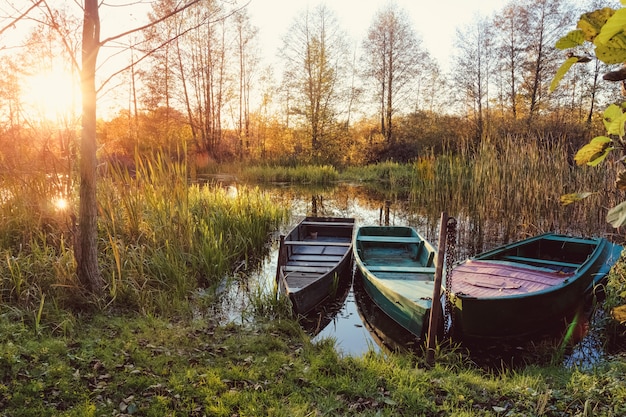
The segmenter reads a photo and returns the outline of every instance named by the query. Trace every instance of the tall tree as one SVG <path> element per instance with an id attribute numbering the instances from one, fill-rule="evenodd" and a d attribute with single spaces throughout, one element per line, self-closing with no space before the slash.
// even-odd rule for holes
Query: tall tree
<path id="1" fill-rule="evenodd" d="M 476 17 L 475 22 L 461 29 L 457 29 L 456 40 L 456 54 L 453 61 L 454 83 L 468 111 L 472 114 L 477 138 L 481 137 L 484 131 L 489 99 L 489 83 L 491 70 L 494 60 L 491 46 L 492 38 L 491 28 L 486 19 Z"/>
<path id="2" fill-rule="evenodd" d="M 524 81 L 521 85 L 522 92 L 527 100 L 528 112 L 528 122 L 531 123 L 541 107 L 542 102 L 548 99 L 549 84 L 560 63 L 560 53 L 554 46 L 558 39 L 563 36 L 571 25 L 573 17 L 564 0 L 527 0 L 522 4 L 528 15 L 524 43 L 527 47 L 525 53 L 525 62 L 523 67 L 524 75 Z"/>
<path id="3" fill-rule="evenodd" d="M 293 105 L 288 111 L 304 119 L 310 141 L 311 154 L 313 158 L 322 158 L 321 150 L 330 132 L 331 124 L 336 120 L 340 101 L 345 98 L 345 87 L 344 83 L 347 65 L 348 51 L 345 34 L 341 29 L 335 16 L 325 5 L 319 5 L 313 11 L 307 10 L 297 18 L 285 37 L 282 57 L 285 63 L 284 81 L 288 87 L 288 93 L 293 96 Z"/>
<path id="4" fill-rule="evenodd" d="M 100 39 L 100 5 L 97 0 L 84 0 L 83 14 L 81 60 L 74 60 L 74 64 L 80 68 L 82 103 L 82 127 L 80 153 L 80 193 L 78 235 L 74 245 L 74 250 L 77 263 L 77 277 L 84 289 L 97 296 L 103 293 L 105 284 L 100 273 L 97 256 L 97 200 L 96 196 L 97 174 L 97 164 L 96 153 L 97 147 L 96 132 L 97 99 L 96 74 L 98 55 L 102 46 L 152 25 L 157 24 L 199 2 L 201 0 L 192 0 L 158 20 L 140 28 L 135 28 L 103 40 Z M 62 42 L 70 53 L 74 51 L 68 43 L 66 29 L 58 19 L 59 13 L 44 0 L 39 0 L 13 20 L 9 27 L 29 15 L 38 11 L 43 14 L 46 24 L 58 30 Z"/>
<path id="5" fill-rule="evenodd" d="M 516 2 L 510 2 L 505 7 L 494 19 L 494 27 L 497 31 L 495 42 L 501 69 L 500 73 L 505 81 L 508 90 L 505 94 L 508 99 L 508 108 L 514 120 L 518 117 L 518 93 L 521 75 L 523 52 L 525 50 L 523 33 L 528 24 L 527 20 L 528 16 L 526 10 Z"/>
<path id="6" fill-rule="evenodd" d="M 240 157 L 243 157 L 249 146 L 250 130 L 250 100 L 252 79 L 258 62 L 258 58 L 254 43 L 258 30 L 257 28 L 251 25 L 249 17 L 244 9 L 235 14 L 235 26 L 236 48 L 238 60 L 238 99 L 236 129 L 239 140 L 239 149 Z"/>
<path id="7" fill-rule="evenodd" d="M 385 7 L 378 11 L 373 20 L 363 44 L 364 54 L 364 73 L 366 78 L 373 81 L 380 112 L 380 129 L 388 144 L 392 145 L 394 141 L 392 117 L 408 96 L 412 82 L 420 73 L 421 64 L 428 58 L 427 53 L 421 48 L 421 40 L 414 30 L 406 11 L 400 8 L 394 3 L 390 3 Z"/>
<path id="8" fill-rule="evenodd" d="M 80 152 L 80 177 L 79 234 L 74 246 L 78 269 L 77 273 L 80 281 L 89 291 L 98 294 L 104 290 L 104 283 L 99 270 L 97 256 L 97 222 L 96 171 L 97 165 L 96 152 L 97 148 L 96 135 L 96 75 L 97 59 L 100 48 L 100 24 L 98 0 L 85 0 L 82 39 L 82 57 L 81 80 L 82 104 L 82 128 Z"/>

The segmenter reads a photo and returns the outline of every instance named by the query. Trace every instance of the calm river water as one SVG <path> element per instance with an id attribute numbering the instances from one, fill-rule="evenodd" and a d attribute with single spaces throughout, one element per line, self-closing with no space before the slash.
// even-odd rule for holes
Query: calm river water
<path id="1" fill-rule="evenodd" d="M 261 264 L 259 269 L 246 276 L 245 283 L 231 284 L 224 293 L 221 313 L 225 321 L 245 321 L 246 301 L 250 293 L 266 292 L 270 293 L 274 290 L 279 234 L 286 234 L 303 216 L 312 215 L 355 218 L 357 226 L 382 224 L 386 222 L 391 225 L 410 225 L 431 242 L 437 243 L 438 219 L 425 219 L 412 213 L 405 199 L 390 201 L 359 185 L 342 184 L 328 189 L 306 189 L 287 186 L 276 186 L 266 189 L 278 206 L 291 207 L 291 220 L 281 227 L 274 237 L 271 251 Z M 346 355 L 360 356 L 370 350 L 380 351 L 408 345 L 415 342 L 411 337 L 376 308 L 361 288 L 358 274 L 346 278 L 349 284 L 338 295 L 334 302 L 323 306 L 302 324 L 315 339 L 334 338 L 337 350 Z M 586 362 L 598 360 L 601 355 L 595 335 L 590 335 L 565 361 L 578 364 L 578 358 L 583 357 Z M 461 242 L 456 251 L 459 257 L 473 255 Z M 501 242 L 491 242 L 490 247 L 481 248 L 479 252 L 497 246 Z M 388 215 L 385 206 L 389 206 Z"/>

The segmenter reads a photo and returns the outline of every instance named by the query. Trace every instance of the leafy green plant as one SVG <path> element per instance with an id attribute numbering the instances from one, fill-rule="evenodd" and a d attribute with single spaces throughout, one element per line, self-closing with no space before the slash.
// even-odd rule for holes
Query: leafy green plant
<path id="1" fill-rule="evenodd" d="M 557 71 L 550 87 L 552 92 L 556 88 L 564 76 L 574 64 L 588 62 L 592 59 L 586 54 L 582 56 L 575 54 L 580 49 L 591 45 L 596 58 L 608 65 L 621 64 L 619 69 L 604 74 L 603 79 L 610 81 L 620 81 L 623 88 L 626 84 L 626 7 L 617 10 L 606 7 L 582 15 L 577 24 L 577 29 L 570 32 L 556 43 L 557 49 L 568 50 L 567 59 Z M 622 154 L 620 161 L 626 168 L 626 135 L 625 131 L 626 115 L 626 103 L 610 105 L 605 111 L 603 120 L 607 135 L 597 136 L 579 150 L 575 157 L 575 162 L 579 165 L 596 166 L 604 161 L 612 151 L 618 151 Z M 626 200 L 608 211 L 606 219 L 613 226 L 617 228 L 626 224 Z M 563 195 L 561 199 L 562 204 L 566 205 L 587 197 L 593 193 L 586 192 Z M 616 188 L 622 191 L 626 190 L 626 170 L 621 170 L 617 177 Z M 621 0 L 621 5 L 626 6 L 626 0 Z"/>

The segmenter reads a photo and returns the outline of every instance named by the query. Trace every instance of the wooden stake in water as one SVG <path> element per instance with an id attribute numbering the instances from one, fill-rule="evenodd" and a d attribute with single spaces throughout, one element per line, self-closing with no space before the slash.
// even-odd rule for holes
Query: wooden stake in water
<path id="1" fill-rule="evenodd" d="M 276 278 L 276 282 L 279 283 L 280 281 L 280 273 L 281 267 L 285 262 L 286 264 L 286 246 L 284 245 L 285 237 L 285 236 L 281 234 L 280 236 L 280 240 L 277 259 Z"/>
<path id="2" fill-rule="evenodd" d="M 436 265 L 434 286 L 430 312 L 426 358 L 427 363 L 431 366 L 434 362 L 435 345 L 437 333 L 441 319 L 441 287 L 444 261 L 446 249 L 446 236 L 448 217 L 446 212 L 442 212 L 441 217 L 437 261 Z"/>

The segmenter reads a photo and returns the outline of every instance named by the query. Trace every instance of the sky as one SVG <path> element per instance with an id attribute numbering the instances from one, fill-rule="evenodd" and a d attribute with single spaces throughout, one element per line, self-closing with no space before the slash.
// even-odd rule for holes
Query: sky
<path id="1" fill-rule="evenodd" d="M 493 13 L 502 9 L 509 0 L 394 0 L 401 9 L 407 11 L 416 32 L 423 41 L 423 45 L 437 61 L 445 72 L 449 69 L 449 59 L 453 51 L 456 29 L 471 23 L 479 16 L 489 16 Z M 278 50 L 282 45 L 282 40 L 297 17 L 308 8 L 312 9 L 324 0 L 238 0 L 239 5 L 249 1 L 248 9 L 252 24 L 258 28 L 259 43 L 262 49 L 262 54 L 268 64 L 275 61 Z M 325 0 L 325 5 L 335 13 L 341 26 L 356 44 L 360 46 L 376 13 L 388 4 L 388 0 Z M 146 24 L 146 14 L 154 0 L 107 0 L 101 14 L 102 24 L 102 38 L 118 34 L 126 30 Z M 24 25 L 20 24 L 17 29 L 8 30 L 0 39 L 0 48 L 6 45 Z M 111 51 L 101 50 L 100 63 L 109 60 L 104 56 Z M 43 102 L 42 107 L 58 107 L 58 102 L 49 103 Z M 47 85 L 56 84 L 61 88 L 62 83 L 45 81 Z M 55 93 L 50 95 L 50 101 L 59 95 Z M 1 7 L 0 11 L 8 12 Z"/>
<path id="2" fill-rule="evenodd" d="M 408 12 L 417 34 L 423 41 L 423 45 L 445 70 L 449 68 L 449 59 L 453 49 L 456 29 L 473 22 L 477 16 L 489 16 L 494 12 L 501 10 L 510 0 L 394 0 L 397 5 Z M 278 49 L 282 44 L 282 39 L 297 16 L 308 7 L 314 8 L 321 1 L 297 0 L 250 0 L 249 11 L 251 22 L 259 28 L 259 39 L 262 46 L 264 55 L 275 56 Z M 342 27 L 359 45 L 364 38 L 376 12 L 388 4 L 386 0 L 334 0 L 325 2 L 326 6 L 335 12 Z"/>

